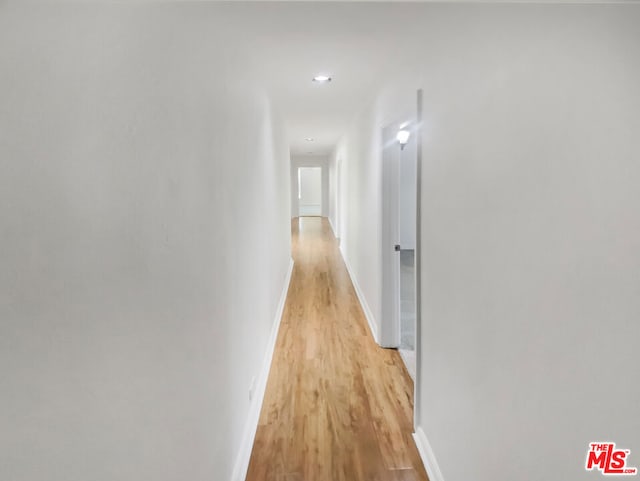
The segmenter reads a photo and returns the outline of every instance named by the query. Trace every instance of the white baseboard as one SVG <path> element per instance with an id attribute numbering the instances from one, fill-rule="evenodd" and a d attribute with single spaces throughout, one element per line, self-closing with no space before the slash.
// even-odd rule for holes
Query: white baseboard
<path id="1" fill-rule="evenodd" d="M 416 376 L 416 355 L 415 351 L 409 351 L 402 348 L 397 348 L 398 351 L 411 378 L 415 384 Z"/>
<path id="2" fill-rule="evenodd" d="M 341 239 L 336 234 L 336 230 L 334 225 L 331 219 L 331 217 L 327 216 L 328 221 L 332 230 L 334 237 L 336 240 L 339 247 L 341 244 Z"/>
<path id="3" fill-rule="evenodd" d="M 332 232 L 335 238 L 337 239 L 335 227 L 334 226 L 330 216 L 328 216 L 326 217 L 332 230 Z"/>
<path id="4" fill-rule="evenodd" d="M 431 481 L 444 481 L 443 477 L 430 444 L 422 428 L 418 427 L 413 435 L 415 442 L 429 479 Z"/>
<path id="5" fill-rule="evenodd" d="M 248 416 L 245 427 L 239 452 L 237 456 L 232 475 L 232 481 L 245 481 L 257 429 L 268 378 L 280 325 L 285 305 L 294 264 L 293 258 L 291 259 L 276 313 L 267 347 L 264 361 L 258 378 L 256 384 L 253 398 L 251 402 Z"/>
<path id="6" fill-rule="evenodd" d="M 371 332 L 374 339 L 377 344 L 379 344 L 378 335 L 375 319 L 367 303 L 363 293 L 360 287 L 349 263 L 341 247 L 340 249 L 342 256 L 344 262 L 346 266 L 360 303 L 368 323 Z"/>

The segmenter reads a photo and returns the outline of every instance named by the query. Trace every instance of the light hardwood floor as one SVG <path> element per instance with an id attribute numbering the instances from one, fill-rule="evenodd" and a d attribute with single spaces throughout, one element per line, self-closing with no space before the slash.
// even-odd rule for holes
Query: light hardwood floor
<path id="1" fill-rule="evenodd" d="M 427 477 L 411 435 L 413 386 L 397 351 L 379 348 L 373 340 L 330 227 L 325 218 L 292 219 L 292 246 L 295 263 L 246 481 L 426 481 Z"/>

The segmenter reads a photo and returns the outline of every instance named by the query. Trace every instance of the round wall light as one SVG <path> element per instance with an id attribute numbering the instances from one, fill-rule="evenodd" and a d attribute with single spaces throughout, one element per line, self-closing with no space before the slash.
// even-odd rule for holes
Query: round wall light
<path id="1" fill-rule="evenodd" d="M 404 148 L 408 141 L 410 136 L 410 131 L 408 130 L 404 130 L 404 129 L 398 131 L 396 137 L 397 140 L 400 145 L 401 149 L 405 149 Z"/>

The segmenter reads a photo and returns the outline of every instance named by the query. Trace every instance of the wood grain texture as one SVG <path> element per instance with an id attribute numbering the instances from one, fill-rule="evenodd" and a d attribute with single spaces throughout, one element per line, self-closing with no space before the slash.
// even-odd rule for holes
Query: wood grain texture
<path id="1" fill-rule="evenodd" d="M 412 418 L 413 384 L 397 351 L 380 348 L 373 340 L 329 224 L 324 218 L 297 218 L 292 220 L 292 246 L 295 263 L 248 471 L 246 481 L 427 481 L 427 476 L 412 438 Z"/>

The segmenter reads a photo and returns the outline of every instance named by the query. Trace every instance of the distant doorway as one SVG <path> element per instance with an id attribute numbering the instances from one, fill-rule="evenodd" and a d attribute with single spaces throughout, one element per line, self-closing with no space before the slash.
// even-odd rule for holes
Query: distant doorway
<path id="1" fill-rule="evenodd" d="M 298 167 L 298 212 L 299 216 L 322 216 L 322 167 Z"/>

